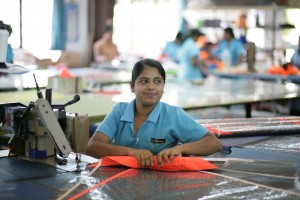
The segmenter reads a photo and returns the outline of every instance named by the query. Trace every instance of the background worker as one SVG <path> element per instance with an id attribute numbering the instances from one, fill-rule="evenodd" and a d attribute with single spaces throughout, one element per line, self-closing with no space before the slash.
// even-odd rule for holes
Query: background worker
<path id="1" fill-rule="evenodd" d="M 291 61 L 290 63 L 295 66 L 299 69 L 300 69 L 300 36 L 299 36 L 297 48 L 296 46 L 293 56 L 291 57 Z"/>
<path id="2" fill-rule="evenodd" d="M 225 65 L 229 66 L 233 66 L 237 65 L 242 62 L 244 57 L 246 53 L 245 49 L 243 45 L 240 40 L 235 39 L 234 32 L 233 34 L 233 29 L 229 27 L 229 28 L 224 29 L 224 39 L 223 39 L 218 43 L 216 48 L 213 52 L 214 57 L 217 59 L 221 60 L 224 64 Z"/>
<path id="3" fill-rule="evenodd" d="M 182 33 L 180 32 L 179 31 L 176 35 L 175 40 L 167 42 L 162 52 L 160 60 L 162 60 L 166 58 L 170 58 L 173 61 L 177 63 L 178 63 L 178 59 L 177 54 L 178 50 L 180 47 L 182 43 L 184 38 Z"/>
<path id="4" fill-rule="evenodd" d="M 93 53 L 94 59 L 96 63 L 110 62 L 115 59 L 118 58 L 119 53 L 118 52 L 118 48 L 116 44 L 113 41 L 112 34 L 113 36 L 113 29 L 112 20 L 108 20 L 106 23 L 105 27 L 103 29 L 103 34 L 102 38 L 95 42 L 93 46 Z"/>
<path id="5" fill-rule="evenodd" d="M 190 33 L 189 37 L 184 41 L 181 47 L 178 51 L 178 58 L 180 66 L 180 67 L 178 71 L 177 76 L 179 80 L 202 80 L 203 76 L 202 71 L 204 67 L 204 64 L 200 61 L 199 56 L 200 48 L 197 44 L 198 39 L 202 34 L 199 30 L 195 29 L 194 29 L 190 31 Z"/>

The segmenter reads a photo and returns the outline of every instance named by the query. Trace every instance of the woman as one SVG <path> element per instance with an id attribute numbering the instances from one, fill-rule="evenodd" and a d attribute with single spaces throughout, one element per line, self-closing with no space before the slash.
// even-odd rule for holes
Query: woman
<path id="1" fill-rule="evenodd" d="M 237 40 L 234 35 L 233 29 L 229 27 L 229 28 L 224 29 L 224 39 L 219 42 L 216 49 L 213 52 L 215 58 L 220 59 L 223 63 L 229 67 L 230 66 L 235 66 L 239 64 L 243 61 L 244 56 L 246 55 L 246 51 L 241 41 Z"/>
<path id="2" fill-rule="evenodd" d="M 165 76 L 165 72 L 162 66 L 158 61 L 151 59 L 145 59 L 136 63 L 132 71 L 131 91 L 135 93 L 136 99 L 128 103 L 118 103 L 106 117 L 88 143 L 87 152 L 88 155 L 99 158 L 105 156 L 135 156 L 140 166 L 154 166 L 154 155 L 157 155 L 156 161 L 159 166 L 164 162 L 173 161 L 174 156 L 182 154 L 199 155 L 208 155 L 220 150 L 222 146 L 220 141 L 211 133 L 206 129 L 197 123 L 179 107 L 173 106 L 160 102 L 160 100 L 164 92 Z"/>

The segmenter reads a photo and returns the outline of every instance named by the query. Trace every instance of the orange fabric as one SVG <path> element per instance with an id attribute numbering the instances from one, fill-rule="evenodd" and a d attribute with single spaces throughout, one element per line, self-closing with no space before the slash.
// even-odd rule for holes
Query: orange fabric
<path id="1" fill-rule="evenodd" d="M 207 126 L 204 128 L 206 128 L 212 133 L 216 135 L 217 137 L 227 135 L 232 135 L 232 133 L 230 132 L 223 131 L 220 129 L 216 127 L 211 126 Z"/>
<path id="2" fill-rule="evenodd" d="M 208 65 L 215 65 L 218 70 L 222 70 L 224 66 L 223 62 L 219 60 L 215 59 L 211 59 L 213 60 L 207 60 L 206 63 Z"/>
<path id="3" fill-rule="evenodd" d="M 146 167 L 147 168 L 156 170 L 169 171 L 192 171 L 207 170 L 214 169 L 218 168 L 214 165 L 203 159 L 199 157 L 182 157 L 178 156 L 174 158 L 173 162 L 164 163 L 163 166 L 158 166 L 156 162 L 156 156 L 154 156 L 154 166 Z M 132 168 L 139 168 L 138 163 L 136 158 L 132 156 L 106 156 L 101 159 L 101 166 L 117 166 L 121 165 L 126 166 Z M 96 166 L 98 164 L 92 164 L 94 165 L 90 165 L 90 167 Z"/>
<path id="4" fill-rule="evenodd" d="M 268 71 L 270 74 L 279 75 L 287 75 L 285 76 L 294 75 L 299 75 L 299 71 L 298 68 L 292 65 L 288 65 L 287 69 L 285 70 L 283 67 L 279 66 L 275 66 L 271 67 Z"/>
<path id="5" fill-rule="evenodd" d="M 197 38 L 199 39 L 196 41 L 197 45 L 201 48 L 202 47 L 204 47 L 205 43 L 206 45 L 207 39 L 205 35 L 203 35 Z"/>
<path id="6" fill-rule="evenodd" d="M 237 27 L 239 28 L 243 28 L 243 29 L 247 28 L 247 24 L 246 20 L 247 22 L 247 18 L 246 14 L 243 14 L 238 18 L 237 23 Z"/>
<path id="7" fill-rule="evenodd" d="M 203 61 L 203 60 L 207 60 L 208 59 L 210 55 L 209 52 L 205 51 L 200 51 L 199 55 L 199 59 Z"/>
<path id="8" fill-rule="evenodd" d="M 64 78 L 74 78 L 74 76 L 67 67 L 61 67 L 59 73 L 59 77 Z"/>

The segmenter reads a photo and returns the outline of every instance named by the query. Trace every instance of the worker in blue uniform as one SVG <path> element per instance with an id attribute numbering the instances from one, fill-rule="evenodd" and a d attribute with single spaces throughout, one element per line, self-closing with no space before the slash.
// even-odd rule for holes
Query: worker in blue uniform
<path id="1" fill-rule="evenodd" d="M 174 156 L 183 154 L 198 155 L 208 155 L 220 150 L 222 146 L 220 141 L 209 131 L 194 120 L 179 107 L 160 102 L 160 100 L 164 92 L 165 76 L 165 72 L 162 66 L 158 61 L 151 59 L 144 59 L 136 63 L 132 71 L 131 91 L 135 94 L 136 98 L 129 103 L 122 102 L 117 104 L 105 118 L 89 141 L 86 154 L 98 158 L 105 156 L 135 156 L 140 166 L 149 166 L 154 165 L 154 155 L 157 155 L 157 164 L 162 166 L 163 162 L 168 162 L 173 160 Z"/>
<path id="2" fill-rule="evenodd" d="M 246 55 L 246 51 L 241 41 L 237 40 L 234 35 L 233 30 L 231 27 L 224 29 L 224 39 L 220 41 L 217 45 L 216 49 L 213 52 L 214 57 L 221 60 L 225 65 L 233 66 L 237 65 L 242 62 L 245 55 Z"/>
<path id="3" fill-rule="evenodd" d="M 170 59 L 175 62 L 178 63 L 178 57 L 177 59 L 178 53 L 178 51 L 181 46 L 181 45 L 183 41 L 183 34 L 180 32 L 179 31 L 176 35 L 175 40 L 171 41 L 168 41 L 165 46 L 162 52 L 161 59 L 167 58 Z"/>
<path id="4" fill-rule="evenodd" d="M 290 63 L 295 66 L 299 69 L 300 69 L 300 37 L 299 35 L 298 44 L 296 48 L 295 47 L 294 53 L 291 58 L 291 62 Z"/>
<path id="5" fill-rule="evenodd" d="M 199 37 L 202 35 L 200 31 L 196 29 L 194 29 L 190 31 L 190 35 L 183 43 L 181 47 L 178 51 L 178 58 L 180 67 L 178 71 L 177 76 L 179 80 L 202 80 L 203 78 L 202 70 L 204 65 L 201 62 L 199 58 L 200 48 L 196 43 Z"/>

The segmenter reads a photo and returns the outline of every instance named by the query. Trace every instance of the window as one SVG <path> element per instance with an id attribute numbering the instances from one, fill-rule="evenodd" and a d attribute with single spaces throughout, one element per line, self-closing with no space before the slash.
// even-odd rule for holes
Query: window
<path id="1" fill-rule="evenodd" d="M 178 30 L 179 22 L 179 9 L 178 1 L 170 0 L 145 0 L 141 1 L 129 0 L 118 0 L 115 6 L 114 13 L 114 41 L 118 46 L 120 52 L 131 52 L 136 53 L 142 56 L 152 57 L 154 58 L 158 56 L 167 41 L 174 40 Z"/>
<path id="2" fill-rule="evenodd" d="M 32 51 L 43 50 L 47 50 L 51 48 L 52 26 L 53 0 L 42 0 L 44 1 L 36 0 L 0 0 L 0 8 L 1 6 L 0 19 L 6 24 L 10 24 L 13 30 L 13 32 L 9 39 L 9 41 L 12 45 L 13 48 L 19 48 L 21 44 L 20 29 L 20 3 L 21 1 L 22 15 L 22 38 L 23 48 Z"/>
<path id="3" fill-rule="evenodd" d="M 9 39 L 9 41 L 11 44 L 13 48 L 18 48 L 20 45 L 20 7 L 19 0 L 0 0 L 0 6 L 1 10 L 0 15 L 0 20 L 7 24 L 11 25 L 13 32 Z"/>

